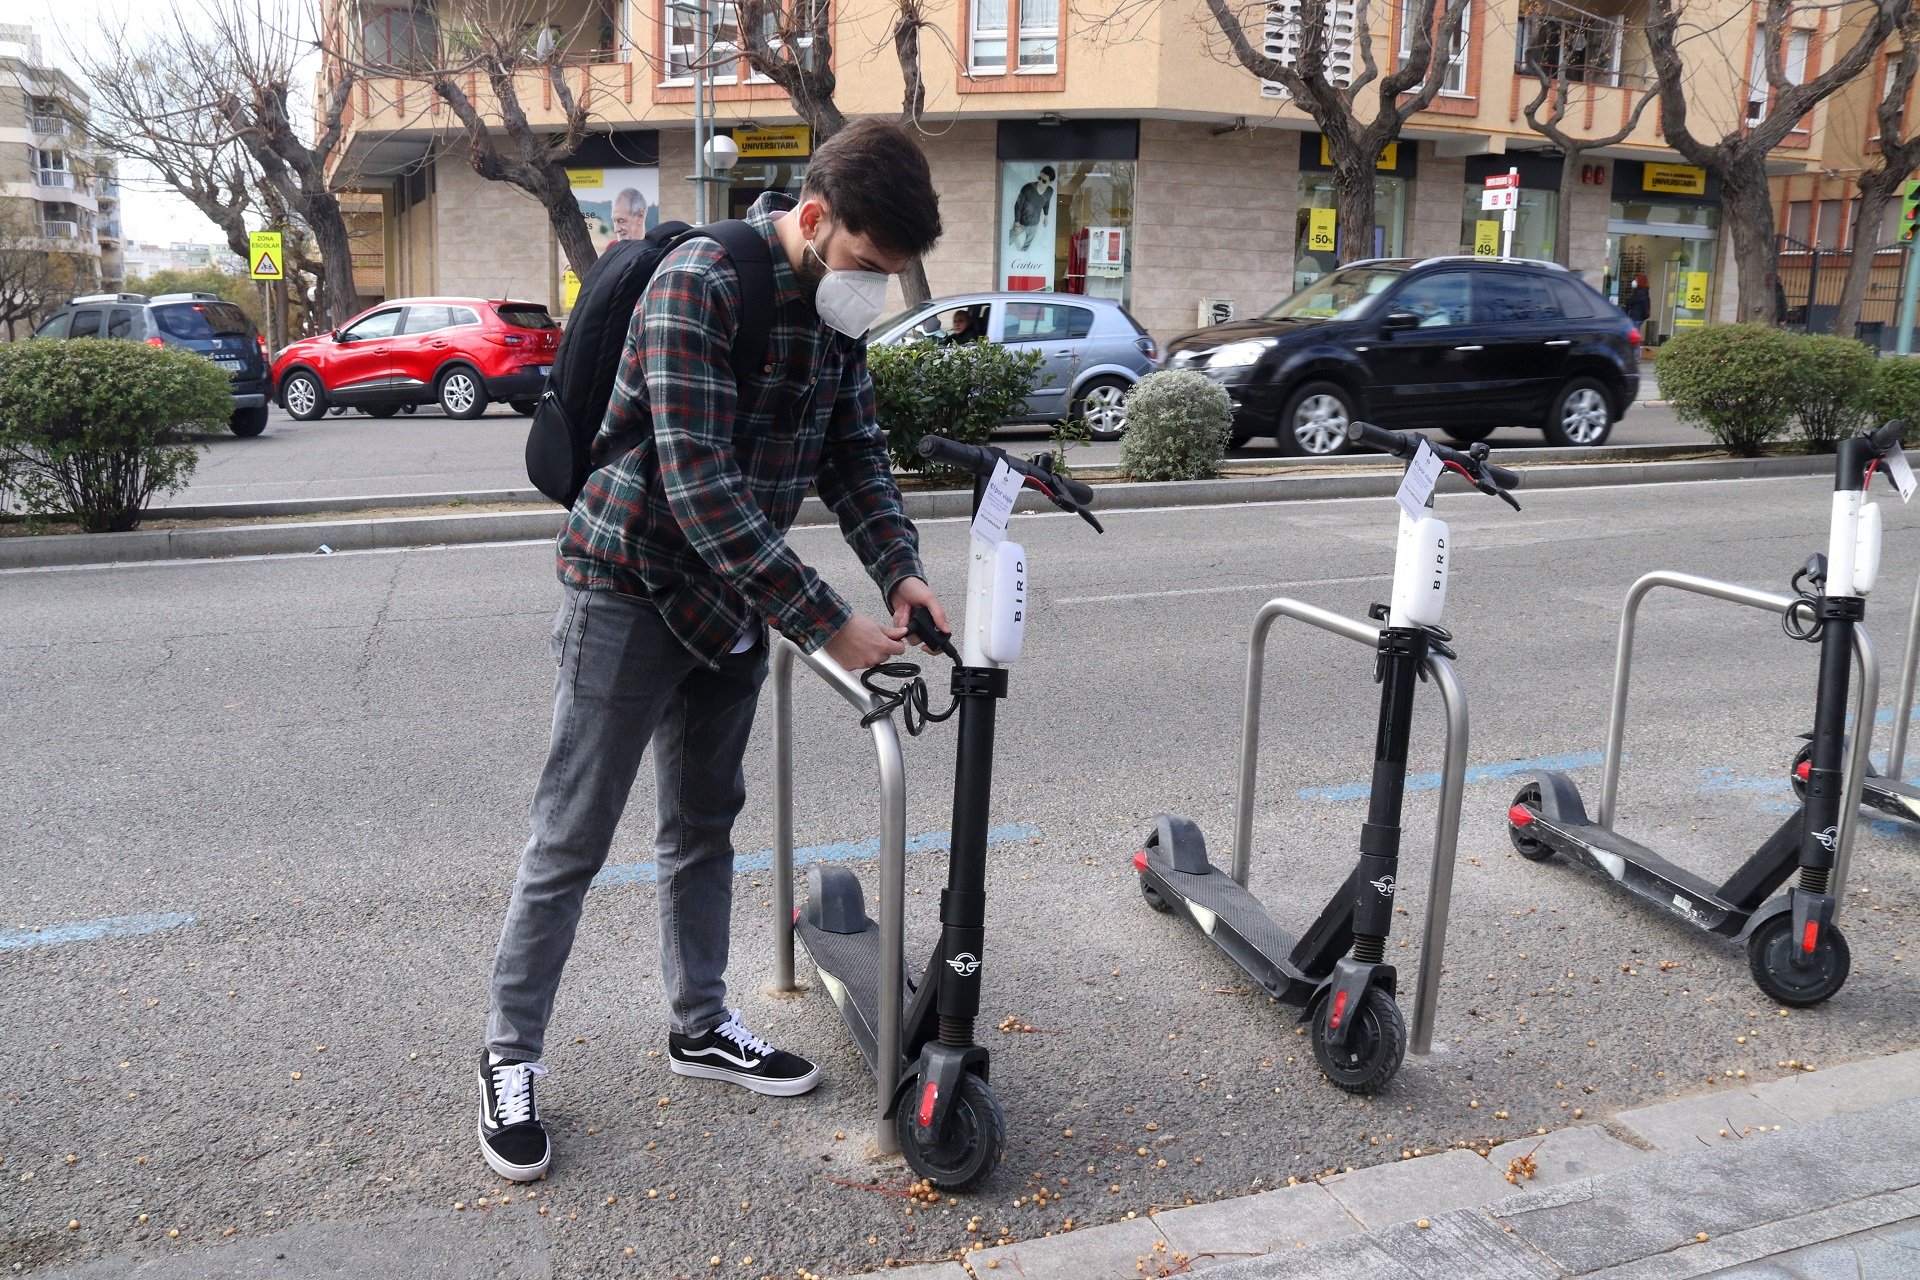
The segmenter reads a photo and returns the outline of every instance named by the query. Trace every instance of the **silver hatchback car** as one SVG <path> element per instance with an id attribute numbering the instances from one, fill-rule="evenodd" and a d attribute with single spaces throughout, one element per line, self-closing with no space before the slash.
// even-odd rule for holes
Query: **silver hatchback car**
<path id="1" fill-rule="evenodd" d="M 1014 292 L 953 295 L 933 300 L 879 323 L 872 332 L 871 343 L 992 341 L 1018 352 L 1037 351 L 1044 357 L 1039 378 L 1020 415 L 1010 421 L 1020 423 L 1050 423 L 1070 416 L 1084 423 L 1095 440 L 1117 440 L 1125 428 L 1124 398 L 1135 382 L 1155 368 L 1158 352 L 1155 342 L 1118 301 L 1074 294 Z"/>

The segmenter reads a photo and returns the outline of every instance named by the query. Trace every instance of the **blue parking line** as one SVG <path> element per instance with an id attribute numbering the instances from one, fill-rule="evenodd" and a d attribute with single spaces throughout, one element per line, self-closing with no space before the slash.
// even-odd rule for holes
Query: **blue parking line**
<path id="1" fill-rule="evenodd" d="M 196 923 L 197 917 L 190 913 L 158 913 L 113 917 L 65 924 L 15 928 L 0 930 L 0 950 L 27 949 L 110 938 L 125 938 L 146 936 L 185 927 Z"/>
<path id="2" fill-rule="evenodd" d="M 816 863 L 838 862 L 878 857 L 879 839 L 873 839 L 800 847 L 794 850 L 795 867 Z M 593 887 L 657 883 L 656 862 L 647 861 L 605 867 L 593 880 Z M 1038 827 L 1024 822 L 990 827 L 986 835 L 989 846 L 1038 838 L 1042 833 Z M 939 853 L 950 849 L 950 832 L 942 830 L 907 837 L 906 848 L 908 854 Z M 757 853 L 740 855 L 735 858 L 735 874 L 769 871 L 773 868 L 774 856 L 772 849 Z"/>
<path id="3" fill-rule="evenodd" d="M 1594 766 L 1602 762 L 1602 752 L 1590 751 L 1468 767 L 1464 774 L 1466 784 L 1494 781 L 1540 770 L 1563 771 Z M 1295 793 L 1302 800 L 1324 802 L 1342 802 L 1368 799 L 1371 791 L 1369 782 L 1337 786 L 1302 788 Z M 1408 793 L 1436 790 L 1441 786 L 1442 774 L 1435 772 L 1410 775 L 1406 778 L 1404 790 Z"/>

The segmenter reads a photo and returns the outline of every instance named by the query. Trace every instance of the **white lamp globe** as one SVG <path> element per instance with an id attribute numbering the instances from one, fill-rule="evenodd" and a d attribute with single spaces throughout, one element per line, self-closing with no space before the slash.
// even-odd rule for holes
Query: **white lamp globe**
<path id="1" fill-rule="evenodd" d="M 728 172 L 737 164 L 740 158 L 739 148 L 731 137 L 724 135 L 716 135 L 706 143 L 705 154 L 708 166 L 717 172 Z"/>

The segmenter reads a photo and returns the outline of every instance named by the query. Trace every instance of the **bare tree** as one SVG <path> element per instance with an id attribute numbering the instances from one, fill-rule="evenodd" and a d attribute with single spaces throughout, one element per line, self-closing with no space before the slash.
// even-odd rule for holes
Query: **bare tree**
<path id="1" fill-rule="evenodd" d="M 1861 194 L 1856 210 L 1850 259 L 1836 313 L 1834 333 L 1852 334 L 1860 314 L 1871 275 L 1877 238 L 1886 210 L 1920 162 L 1920 131 L 1909 132 L 1905 109 L 1916 75 L 1920 75 L 1920 11 L 1910 8 L 1901 15 L 1898 28 L 1902 47 L 1891 63 L 1892 77 L 1877 105 L 1879 162 L 1862 172 L 1856 181 Z"/>
<path id="2" fill-rule="evenodd" d="M 1662 127 L 1665 138 L 1686 160 L 1719 179 L 1735 256 L 1742 320 L 1771 320 L 1778 286 L 1777 253 L 1767 157 L 1813 108 L 1867 68 L 1876 52 L 1910 9 L 1910 0 L 1872 0 L 1854 10 L 1864 18 L 1852 43 L 1813 78 L 1796 83 L 1788 74 L 1783 54 L 1796 14 L 1814 12 L 1783 0 L 1765 0 L 1755 35 L 1764 69 L 1766 99 L 1757 100 L 1712 143 L 1694 133 L 1689 100 L 1691 80 L 1713 80 L 1724 84 L 1729 58 L 1708 29 L 1689 24 L 1684 36 L 1685 0 L 1652 0 L 1647 32 L 1662 103 Z"/>
<path id="3" fill-rule="evenodd" d="M 1582 137 L 1566 126 L 1575 83 L 1593 93 L 1592 70 L 1557 57 L 1549 68 L 1534 48 L 1524 50 L 1527 70 L 1537 78 L 1539 89 L 1523 109 L 1530 127 L 1556 144 L 1563 156 L 1554 235 L 1555 262 L 1571 266 L 1572 212 L 1576 196 L 1577 167 L 1583 154 L 1621 143 L 1635 132 L 1649 103 L 1658 97 L 1657 85 L 1649 85 L 1638 97 L 1620 128 L 1601 136 Z M 1625 40 L 1624 29 L 1582 12 L 1557 17 L 1561 39 L 1571 43 L 1578 38 L 1585 47 L 1600 47 L 1603 40 Z M 1540 112 L 1550 101 L 1551 106 L 1544 118 Z"/>
<path id="4" fill-rule="evenodd" d="M 1436 44 L 1448 50 L 1457 47 L 1467 0 L 1409 0 L 1402 12 L 1410 26 L 1405 59 L 1383 77 L 1374 54 L 1371 18 L 1376 0 L 1354 0 L 1353 53 L 1342 56 L 1332 47 L 1329 0 L 1302 0 L 1286 7 L 1276 35 L 1295 50 L 1293 57 L 1273 57 L 1264 52 L 1271 0 L 1206 0 L 1206 7 L 1237 63 L 1257 78 L 1279 85 L 1314 122 L 1325 140 L 1333 174 L 1338 225 L 1346 230 L 1338 242 L 1341 262 L 1368 255 L 1372 248 L 1364 229 L 1373 227 L 1376 166 L 1388 145 L 1396 141 L 1409 118 L 1429 106 L 1443 85 L 1450 58 L 1434 56 Z M 1362 119 L 1361 97 L 1370 86 L 1375 88 L 1369 117 Z M 1362 64 L 1358 75 L 1349 77 L 1347 71 L 1355 58 Z"/>
<path id="5" fill-rule="evenodd" d="M 23 202 L 11 202 L 10 206 L 0 207 L 0 326 L 4 326 L 6 341 L 15 340 L 23 326 L 28 329 L 72 294 L 85 276 L 75 255 L 54 252 L 36 220 L 23 211 Z"/>

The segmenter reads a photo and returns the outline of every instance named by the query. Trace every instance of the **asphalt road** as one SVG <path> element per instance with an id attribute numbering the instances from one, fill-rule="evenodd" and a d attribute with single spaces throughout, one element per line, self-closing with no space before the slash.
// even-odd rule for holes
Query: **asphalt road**
<path id="1" fill-rule="evenodd" d="M 1862 828 L 1844 917 L 1855 974 L 1829 1006 L 1782 1016 L 1755 992 L 1742 951 L 1625 902 L 1578 868 L 1517 859 L 1503 829 L 1515 761 L 1598 751 L 1619 598 L 1640 571 L 1672 567 L 1784 590 L 1787 574 L 1823 543 L 1829 483 L 1802 479 L 1530 493 L 1521 514 L 1468 494 L 1442 496 L 1458 553 L 1449 614 L 1474 715 L 1469 784 L 1437 1040 L 1378 1100 L 1352 1099 L 1321 1081 L 1290 1010 L 1269 1006 L 1184 923 L 1147 910 L 1128 864 L 1155 811 L 1193 815 L 1225 858 L 1246 630 L 1258 602 L 1285 593 L 1356 615 L 1388 589 L 1395 506 L 1385 499 L 1111 513 L 1104 539 L 1067 517 L 1023 517 L 1035 608 L 1002 726 L 992 822 L 1033 829 L 992 852 L 983 1034 L 1011 1129 L 1006 1162 L 976 1196 L 912 1209 L 902 1166 L 869 1162 L 872 1087 L 828 1000 L 766 993 L 772 930 L 766 872 L 744 871 L 736 894 L 734 992 L 752 1026 L 822 1061 L 827 1082 L 804 1100 L 766 1100 L 666 1071 L 644 784 L 611 859 L 630 870 L 594 891 L 557 1009 L 542 1096 L 559 1154 L 535 1201 L 487 1173 L 474 1149 L 472 1072 L 491 958 L 548 729 L 547 630 L 558 595 L 546 546 L 517 545 L 0 575 L 0 903 L 0 1063 L 0 1255 L 23 1269 L 239 1239 L 269 1251 L 280 1228 L 434 1215 L 435 1232 L 525 1231 L 550 1242 L 559 1276 L 827 1276 L 1224 1195 L 1466 1141 L 1511 1138 L 1735 1079 L 1915 1046 L 1916 832 L 1884 823 Z M 1784 639 L 1773 617 L 1670 594 L 1648 608 L 1622 795 L 1623 829 L 1722 876 L 1780 820 L 1785 768 L 1810 717 L 1815 651 Z M 1301 926 L 1344 875 L 1357 835 L 1376 695 L 1366 651 L 1322 633 L 1281 631 L 1272 647 L 1253 886 L 1287 923 Z M 809 681 L 798 708 L 800 843 L 827 846 L 872 834 L 871 759 L 845 705 Z M 1887 567 L 1872 606 L 1890 690 L 1920 548 L 1920 514 L 1887 497 Z M 1414 788 L 1395 958 L 1412 988 L 1436 790 Z M 911 834 L 945 830 L 952 734 L 938 725 L 908 745 Z M 765 721 L 747 760 L 752 800 L 736 834 L 743 854 L 772 844 Z M 909 939 L 929 946 L 942 860 L 910 859 Z M 964 525 L 923 529 L 936 587 L 958 595 Z M 811 528 L 793 540 L 836 583 L 864 581 L 834 531 Z M 1437 706 L 1424 691 L 1412 771 L 1438 771 Z"/>
<path id="2" fill-rule="evenodd" d="M 275 407 L 266 433 L 252 440 L 210 435 L 189 488 L 162 500 L 164 505 L 201 504 L 346 496 L 482 492 L 528 488 L 523 458 L 528 421 L 504 406 L 493 406 L 483 418 L 465 421 L 445 419 L 435 407 L 379 421 L 354 412 L 302 424 Z M 1669 407 L 1640 404 L 1631 408 L 1610 438 L 1619 444 L 1711 443 L 1706 433 L 1678 423 Z M 1011 428 L 998 433 L 1001 445 L 1027 455 L 1048 447 L 1048 430 Z M 1075 446 L 1070 453 L 1071 464 L 1094 466 L 1119 462 L 1118 443 Z M 1545 444 L 1539 431 L 1503 429 L 1489 438 L 1495 449 L 1535 449 Z M 1268 459 L 1278 455 L 1273 442 L 1263 439 L 1231 453 L 1233 458 Z"/>

